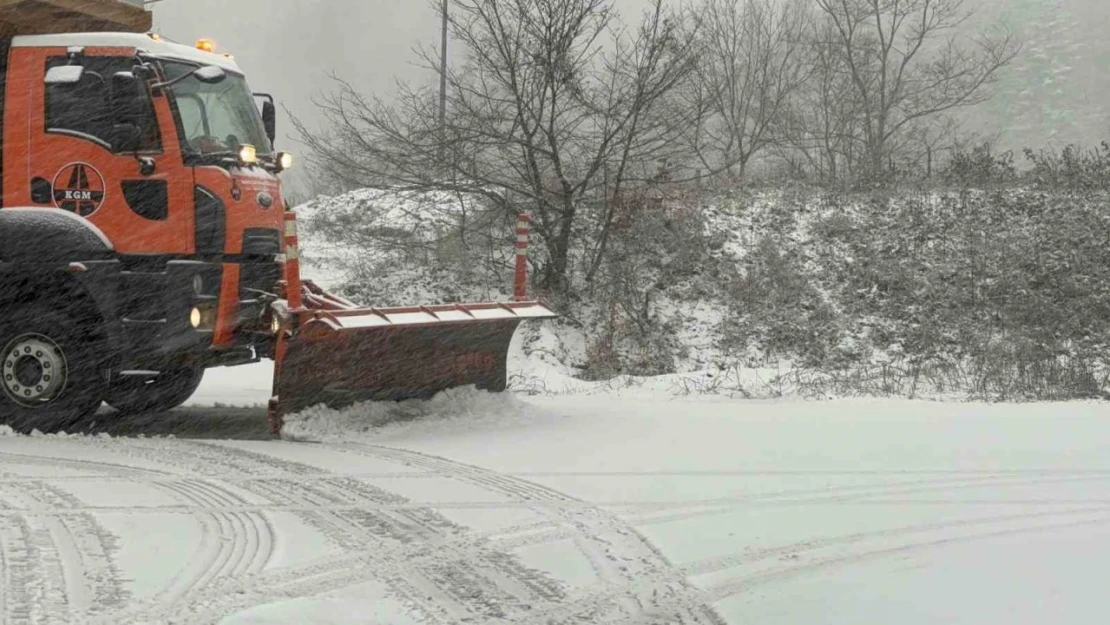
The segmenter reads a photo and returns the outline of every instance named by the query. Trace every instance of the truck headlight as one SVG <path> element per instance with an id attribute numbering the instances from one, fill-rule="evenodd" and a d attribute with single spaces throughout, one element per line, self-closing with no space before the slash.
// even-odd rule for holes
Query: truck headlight
<path id="1" fill-rule="evenodd" d="M 194 306 L 190 312 L 189 322 L 194 329 L 201 330 L 213 330 L 216 324 L 217 312 L 215 308 L 204 306 Z"/>
<path id="2" fill-rule="evenodd" d="M 238 158 L 241 164 L 253 165 L 258 162 L 257 150 L 255 146 L 248 144 L 244 144 L 239 147 L 238 152 Z"/>
<path id="3" fill-rule="evenodd" d="M 294 164 L 294 157 L 292 153 L 283 151 L 279 153 L 277 159 L 280 170 L 284 171 L 292 168 Z"/>

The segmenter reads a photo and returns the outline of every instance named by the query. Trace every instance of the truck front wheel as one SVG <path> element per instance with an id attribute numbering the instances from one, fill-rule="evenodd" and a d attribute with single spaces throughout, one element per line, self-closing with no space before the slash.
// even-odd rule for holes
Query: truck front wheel
<path id="1" fill-rule="evenodd" d="M 0 412 L 0 422 L 21 433 L 29 433 L 36 430 L 46 433 L 61 431 L 94 415 L 102 403 L 106 385 L 105 371 L 107 367 L 86 327 L 61 312 L 32 306 L 17 308 L 0 322 Z"/>
<path id="2" fill-rule="evenodd" d="M 204 368 L 200 366 L 194 366 L 162 372 L 152 378 L 121 377 L 113 380 L 107 394 L 106 402 L 113 408 L 123 413 L 160 412 L 170 410 L 179 406 L 189 399 L 198 388 L 204 376 Z"/>

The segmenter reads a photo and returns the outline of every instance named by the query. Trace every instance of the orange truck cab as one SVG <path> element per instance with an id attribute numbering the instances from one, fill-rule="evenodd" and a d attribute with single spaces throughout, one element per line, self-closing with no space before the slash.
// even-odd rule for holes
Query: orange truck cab
<path id="1" fill-rule="evenodd" d="M 17 36 L 0 39 L 0 253 L 0 421 L 52 430 L 90 414 L 104 401 L 121 410 L 169 409 L 187 400 L 209 367 L 250 363 L 273 356 L 275 327 L 270 305 L 281 296 L 285 204 L 278 175 L 291 164 L 291 156 L 275 151 L 275 107 L 271 97 L 253 93 L 236 62 L 205 44 L 180 45 L 146 33 L 94 32 Z"/>

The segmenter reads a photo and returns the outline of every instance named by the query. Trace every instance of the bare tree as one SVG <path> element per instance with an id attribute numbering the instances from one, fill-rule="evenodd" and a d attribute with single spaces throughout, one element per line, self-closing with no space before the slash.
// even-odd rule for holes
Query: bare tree
<path id="1" fill-rule="evenodd" d="M 609 197 L 623 186 L 646 182 L 655 163 L 672 156 L 690 122 L 673 111 L 662 111 L 666 98 L 690 74 L 693 60 L 689 45 L 681 36 L 680 20 L 663 9 L 664 0 L 655 0 L 637 29 L 623 29 L 609 0 L 454 0 L 449 18 L 452 36 L 465 59 L 448 72 L 447 113 L 441 128 L 434 99 L 427 89 L 400 85 L 393 103 L 365 97 L 346 81 L 320 103 L 330 128 L 316 133 L 298 124 L 301 136 L 332 176 L 362 185 L 422 191 L 436 190 L 481 196 L 505 215 L 526 208 L 532 210 L 543 253 L 531 259 L 540 265 L 541 286 L 554 291 L 569 291 L 571 253 L 583 206 L 590 198 Z M 601 217 L 596 254 L 603 254 L 611 213 Z M 428 54 L 431 69 L 437 56 Z"/>
<path id="2" fill-rule="evenodd" d="M 815 0 L 816 5 L 831 25 L 832 43 L 841 51 L 860 114 L 859 120 L 866 156 L 865 164 L 872 175 L 881 172 L 891 155 L 891 147 L 911 126 L 936 115 L 982 102 L 990 97 L 989 86 L 997 80 L 1000 70 L 1012 61 L 1021 49 L 1012 34 L 1003 32 L 993 34 L 983 30 L 971 36 L 962 29 L 972 13 L 964 8 L 964 0 Z"/>
<path id="3" fill-rule="evenodd" d="M 807 34 L 806 61 L 811 69 L 805 84 L 790 100 L 784 119 L 785 145 L 776 145 L 776 153 L 788 163 L 796 174 L 814 173 L 822 180 L 838 180 L 851 176 L 858 165 L 859 155 L 862 151 L 862 110 L 858 104 L 846 58 L 840 46 L 836 45 L 832 24 L 814 24 Z"/>
<path id="4" fill-rule="evenodd" d="M 692 9 L 691 23 L 696 27 L 699 58 L 696 79 L 689 90 L 690 107 L 703 112 L 704 121 L 692 136 L 697 153 L 706 167 L 726 166 L 731 177 L 742 177 L 748 164 L 755 155 L 782 138 L 784 116 L 790 99 L 804 83 L 811 71 L 811 65 L 806 57 L 806 33 L 813 14 L 803 0 L 706 0 Z"/>

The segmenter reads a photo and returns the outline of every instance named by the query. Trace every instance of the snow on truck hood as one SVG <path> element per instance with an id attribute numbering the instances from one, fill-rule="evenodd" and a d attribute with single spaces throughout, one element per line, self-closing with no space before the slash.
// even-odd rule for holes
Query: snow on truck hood
<path id="1" fill-rule="evenodd" d="M 239 74 L 244 74 L 234 60 L 219 54 L 207 52 L 190 45 L 185 45 L 164 40 L 156 40 L 145 34 L 117 32 L 107 33 L 82 33 L 17 36 L 12 39 L 12 47 L 61 47 L 66 48 L 74 46 L 88 47 L 133 48 L 156 56 L 167 57 L 207 65 L 219 66 L 225 70 Z"/>

